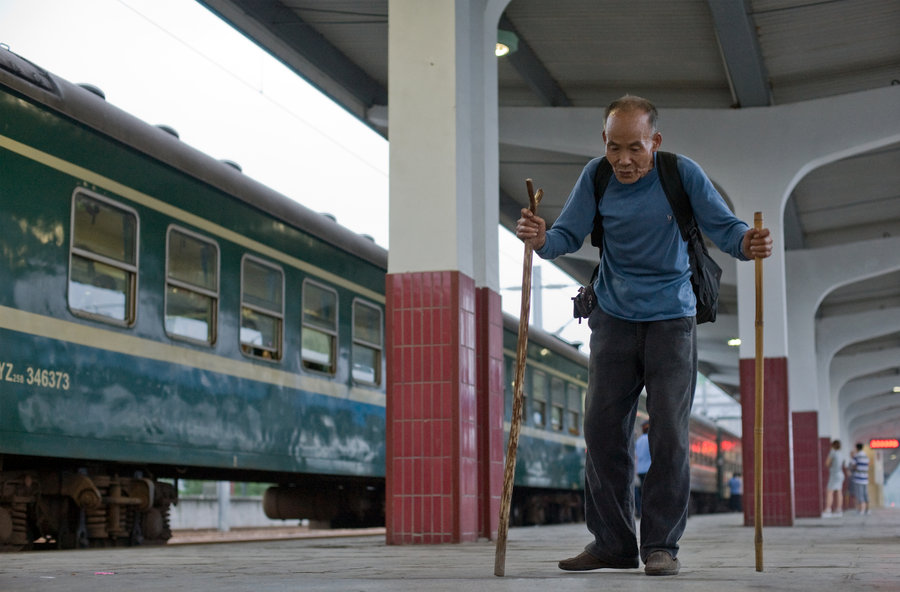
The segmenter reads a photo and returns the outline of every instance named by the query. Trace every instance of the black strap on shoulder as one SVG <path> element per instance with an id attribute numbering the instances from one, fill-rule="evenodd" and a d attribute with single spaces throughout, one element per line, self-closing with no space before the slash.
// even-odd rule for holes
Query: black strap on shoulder
<path id="1" fill-rule="evenodd" d="M 660 182 L 675 216 L 683 239 L 688 242 L 691 233 L 696 226 L 696 223 L 690 203 L 689 197 L 685 191 L 681 177 L 677 167 L 677 157 L 674 153 L 658 151 L 657 163 Z"/>
<path id="2" fill-rule="evenodd" d="M 592 285 L 597 278 L 599 273 L 599 262 L 603 254 L 603 233 L 602 216 L 599 212 L 599 203 L 613 174 L 612 168 L 606 157 L 602 157 L 594 176 L 595 217 L 591 234 L 591 244 L 599 249 L 598 263 L 594 269 L 589 283 Z"/>
<path id="3" fill-rule="evenodd" d="M 591 235 L 591 244 L 599 249 L 601 258 L 603 248 L 602 239 L 603 235 L 602 218 L 599 212 L 599 204 L 613 173 L 612 167 L 606 158 L 602 157 L 594 176 L 595 217 Z"/>

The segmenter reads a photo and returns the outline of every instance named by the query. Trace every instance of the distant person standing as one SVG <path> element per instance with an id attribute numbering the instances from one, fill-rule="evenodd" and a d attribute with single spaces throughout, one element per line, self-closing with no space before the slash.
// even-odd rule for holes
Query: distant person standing
<path id="1" fill-rule="evenodd" d="M 822 516 L 825 517 L 842 516 L 843 494 L 842 496 L 843 483 L 845 479 L 846 460 L 840 450 L 842 445 L 839 440 L 834 440 L 831 446 L 831 450 L 826 460 L 826 466 L 829 472 L 826 499 L 826 506 Z"/>
<path id="2" fill-rule="evenodd" d="M 851 492 L 857 501 L 857 512 L 860 514 L 869 514 L 868 483 L 869 459 L 863 450 L 864 444 L 859 441 L 856 445 L 857 453 L 852 457 Z"/>
<path id="3" fill-rule="evenodd" d="M 728 482 L 730 493 L 729 507 L 733 511 L 738 512 L 742 512 L 742 504 L 743 484 L 742 477 L 740 472 L 735 472 L 732 477 Z"/>
<path id="4" fill-rule="evenodd" d="M 635 517 L 640 520 L 642 513 L 642 491 L 645 478 L 651 464 L 648 432 L 650 425 L 649 420 L 645 420 L 642 424 L 642 434 L 637 440 L 635 444 L 636 469 L 638 484 L 635 490 Z"/>

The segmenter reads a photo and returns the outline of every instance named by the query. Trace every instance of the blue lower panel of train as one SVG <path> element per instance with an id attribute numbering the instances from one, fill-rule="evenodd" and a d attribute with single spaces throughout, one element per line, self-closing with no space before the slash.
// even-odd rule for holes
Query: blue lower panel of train
<path id="1" fill-rule="evenodd" d="M 281 377 L 253 369 L 253 363 L 244 363 L 257 380 L 190 366 L 15 332 L 0 330 L 0 363 L 3 369 L 2 427 L 5 453 L 169 465 L 175 457 L 179 466 L 384 477 L 384 407 L 340 398 L 341 393 L 319 393 L 297 386 L 271 384 Z M 230 361 L 232 371 L 243 363 Z"/>

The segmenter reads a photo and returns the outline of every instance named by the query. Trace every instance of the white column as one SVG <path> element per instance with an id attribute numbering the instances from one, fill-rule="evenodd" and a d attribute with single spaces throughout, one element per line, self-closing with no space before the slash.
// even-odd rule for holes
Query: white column
<path id="1" fill-rule="evenodd" d="M 493 49 L 496 42 L 496 24 L 508 0 L 390 0 L 389 46 L 390 236 L 389 273 L 446 270 L 457 270 L 475 279 L 477 286 L 485 286 L 499 292 L 498 211 L 497 67 Z"/>

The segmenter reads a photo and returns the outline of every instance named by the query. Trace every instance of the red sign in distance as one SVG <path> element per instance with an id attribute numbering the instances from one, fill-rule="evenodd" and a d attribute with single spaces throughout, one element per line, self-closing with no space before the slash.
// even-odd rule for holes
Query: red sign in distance
<path id="1" fill-rule="evenodd" d="M 900 439 L 894 438 L 882 438 L 878 439 L 870 439 L 870 449 L 895 449 L 900 448 Z"/>

